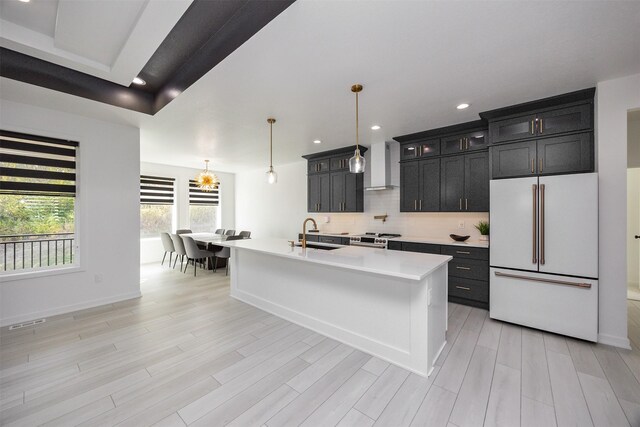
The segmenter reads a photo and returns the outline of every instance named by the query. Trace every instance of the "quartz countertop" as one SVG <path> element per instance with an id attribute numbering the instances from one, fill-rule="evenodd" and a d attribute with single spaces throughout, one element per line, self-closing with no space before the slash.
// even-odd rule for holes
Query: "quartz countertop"
<path id="1" fill-rule="evenodd" d="M 216 244 L 244 250 L 248 250 L 291 259 L 381 275 L 418 281 L 423 279 L 437 269 L 452 260 L 451 256 L 387 250 L 353 246 L 343 246 L 332 250 L 308 248 L 304 249 L 298 246 L 292 247 L 287 239 L 265 238 L 225 241 Z"/>

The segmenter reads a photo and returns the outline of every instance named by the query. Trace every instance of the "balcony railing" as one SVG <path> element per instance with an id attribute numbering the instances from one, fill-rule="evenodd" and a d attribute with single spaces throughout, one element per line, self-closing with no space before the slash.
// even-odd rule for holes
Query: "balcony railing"
<path id="1" fill-rule="evenodd" d="M 56 234 L 3 235 L 0 235 L 0 271 L 6 272 L 11 271 L 38 269 L 68 264 L 72 264 L 74 255 L 74 243 L 75 237 L 74 233 L 58 233 Z"/>

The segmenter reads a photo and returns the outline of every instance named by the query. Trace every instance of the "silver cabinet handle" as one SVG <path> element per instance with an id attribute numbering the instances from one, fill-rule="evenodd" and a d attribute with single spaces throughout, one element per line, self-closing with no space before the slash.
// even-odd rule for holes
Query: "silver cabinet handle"
<path id="1" fill-rule="evenodd" d="M 546 283 L 569 286 L 587 289 L 591 288 L 593 286 L 589 283 L 580 283 L 565 281 L 548 279 L 517 275 L 513 274 L 509 274 L 496 271 L 495 276 L 503 277 L 512 278 L 530 281 Z"/>
<path id="2" fill-rule="evenodd" d="M 459 210 L 462 210 L 462 198 L 460 198 L 459 201 Z"/>
<path id="3" fill-rule="evenodd" d="M 465 210 L 468 210 L 468 200 L 469 199 L 465 198 Z"/>
<path id="4" fill-rule="evenodd" d="M 532 263 L 537 265 L 537 209 L 537 185 L 533 183 L 532 188 L 533 205 L 532 216 Z"/>
<path id="5" fill-rule="evenodd" d="M 414 211 L 417 211 L 417 200 L 414 200 Z"/>
<path id="6" fill-rule="evenodd" d="M 471 270 L 471 268 L 469 267 L 456 266 L 456 269 L 463 270 Z"/>
<path id="7" fill-rule="evenodd" d="M 545 184 L 541 184 L 540 187 L 540 264 L 543 265 L 545 264 Z"/>
<path id="8" fill-rule="evenodd" d="M 419 200 L 419 210 L 422 211 L 422 200 Z"/>
<path id="9" fill-rule="evenodd" d="M 467 287 L 459 286 L 456 285 L 455 287 L 458 289 L 464 290 L 466 291 L 470 291 L 471 289 Z"/>
<path id="10" fill-rule="evenodd" d="M 458 251 L 457 249 L 456 253 L 461 254 L 470 254 L 470 252 L 468 251 Z"/>

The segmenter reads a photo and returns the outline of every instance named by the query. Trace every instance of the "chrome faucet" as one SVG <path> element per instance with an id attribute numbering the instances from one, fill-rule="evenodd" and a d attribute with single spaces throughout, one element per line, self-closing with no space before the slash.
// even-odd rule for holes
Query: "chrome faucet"
<path id="1" fill-rule="evenodd" d="M 309 217 L 304 220 L 303 224 L 302 235 L 302 239 L 301 244 L 302 242 L 302 248 L 306 248 L 307 244 L 306 239 L 306 230 L 307 222 L 311 221 L 313 223 L 314 229 L 317 229 L 317 225 L 316 221 L 312 218 Z"/>

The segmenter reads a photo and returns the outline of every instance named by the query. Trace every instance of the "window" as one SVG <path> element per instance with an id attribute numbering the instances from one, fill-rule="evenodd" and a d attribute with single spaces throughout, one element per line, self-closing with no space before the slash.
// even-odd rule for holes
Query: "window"
<path id="1" fill-rule="evenodd" d="M 140 179 L 141 212 L 140 219 L 140 234 L 141 238 L 150 237 L 158 237 L 161 232 L 171 232 L 172 228 L 173 209 L 174 201 L 174 178 L 159 177 L 142 175 Z"/>
<path id="2" fill-rule="evenodd" d="M 189 205 L 190 229 L 194 232 L 212 232 L 217 228 L 218 220 L 219 198 L 219 190 L 217 189 L 209 192 L 199 189 L 195 181 L 190 179 L 189 184 Z"/>
<path id="3" fill-rule="evenodd" d="M 76 160 L 78 146 L 77 142 L 0 130 L 0 272 L 9 273 L 50 268 L 67 267 L 77 262 L 77 240 L 75 235 L 76 201 Z"/>

